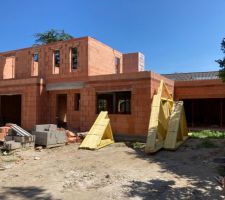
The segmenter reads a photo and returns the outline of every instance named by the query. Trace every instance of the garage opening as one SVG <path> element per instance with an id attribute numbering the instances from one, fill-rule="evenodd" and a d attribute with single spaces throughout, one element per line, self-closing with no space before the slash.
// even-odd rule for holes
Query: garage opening
<path id="1" fill-rule="evenodd" d="M 187 99 L 182 101 L 184 101 L 184 105 L 188 126 L 188 127 L 197 128 L 209 128 L 214 129 L 221 128 L 225 128 L 225 110 L 224 112 L 225 104 L 225 99 Z"/>
<path id="2" fill-rule="evenodd" d="M 67 128 L 67 95 L 65 94 L 58 94 L 57 97 L 57 116 L 56 116 L 58 128 L 59 127 Z"/>
<path id="3" fill-rule="evenodd" d="M 6 124 L 7 123 L 14 123 L 20 126 L 21 126 L 21 95 L 4 95 L 0 96 L 0 124 L 1 126 Z"/>

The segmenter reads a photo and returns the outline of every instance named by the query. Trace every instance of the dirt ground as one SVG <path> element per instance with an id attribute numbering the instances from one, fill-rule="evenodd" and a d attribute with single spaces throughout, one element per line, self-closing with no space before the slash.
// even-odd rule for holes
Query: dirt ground
<path id="1" fill-rule="evenodd" d="M 2 170 L 0 172 L 0 200 L 6 200 L 11 199 L 15 200 L 20 199 L 31 200 L 53 200 L 58 199 L 79 200 L 124 199 L 142 200 L 159 199 L 165 200 L 197 199 L 212 200 L 225 199 L 222 195 L 222 189 L 213 178 L 218 174 L 218 165 L 211 161 L 216 157 L 225 155 L 225 141 L 220 139 L 218 140 L 212 140 L 219 146 L 215 148 L 205 148 L 200 146 L 202 140 L 196 139 L 190 139 L 175 152 L 167 151 L 161 151 L 153 155 L 145 155 L 141 149 L 134 149 L 122 143 L 117 143 L 96 151 L 78 150 L 78 144 L 73 144 L 61 147 L 39 151 L 31 150 L 21 150 L 10 156 L 1 156 L 0 166 Z"/>

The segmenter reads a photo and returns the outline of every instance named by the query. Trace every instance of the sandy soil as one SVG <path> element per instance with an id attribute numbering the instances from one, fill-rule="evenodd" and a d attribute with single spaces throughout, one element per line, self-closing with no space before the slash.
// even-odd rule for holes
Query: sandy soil
<path id="1" fill-rule="evenodd" d="M 216 157 L 225 155 L 225 140 L 213 140 L 219 145 L 218 148 L 207 148 L 199 147 L 201 141 L 197 139 L 190 139 L 175 152 L 165 151 L 161 151 L 154 155 L 146 155 L 139 149 L 133 149 L 122 143 L 117 143 L 96 151 L 78 150 L 78 144 L 74 144 L 62 147 L 50 149 L 45 149 L 40 152 L 32 150 L 21 151 L 17 152 L 13 155 L 0 157 L 5 161 L 0 161 L 0 164 L 5 170 L 0 171 L 0 200 L 6 200 L 11 199 L 15 200 L 20 199 L 51 200 L 55 199 L 82 200 L 121 199 L 146 200 L 169 199 L 173 200 L 190 199 L 195 199 L 214 200 L 223 199 L 221 187 L 214 181 L 214 176 L 218 175 L 218 165 L 211 161 Z"/>

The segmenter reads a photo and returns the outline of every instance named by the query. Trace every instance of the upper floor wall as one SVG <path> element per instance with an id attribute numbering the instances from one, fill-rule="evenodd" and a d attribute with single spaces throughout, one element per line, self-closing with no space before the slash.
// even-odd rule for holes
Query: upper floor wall
<path id="1" fill-rule="evenodd" d="M 123 54 L 120 52 L 96 40 L 92 38 L 89 38 L 88 45 L 88 75 L 91 76 L 99 75 L 116 74 L 123 73 L 123 65 L 122 67 L 123 61 Z"/>
<path id="2" fill-rule="evenodd" d="M 129 53 L 123 54 L 123 72 L 126 73 L 142 71 L 144 71 L 144 67 L 145 59 L 143 54 L 139 52 L 134 52 L 136 53 Z"/>
<path id="3" fill-rule="evenodd" d="M 52 44 L 36 46 L 29 48 L 6 52 L 0 53 L 0 79 L 24 79 L 33 77 L 37 77 L 44 78 L 47 80 L 53 77 L 57 77 L 70 76 L 82 78 L 88 75 L 88 63 L 87 59 L 88 53 L 88 37 L 83 38 L 73 39 L 71 40 L 53 43 Z"/>
<path id="4" fill-rule="evenodd" d="M 80 38 L 77 38 L 65 41 L 58 42 L 45 45 L 39 45 L 28 48 L 11 51 L 0 53 L 0 80 L 11 79 L 25 79 L 35 77 L 44 78 L 46 82 L 59 82 L 64 79 L 86 80 L 88 76 L 125 73 L 123 62 L 123 54 L 100 42 L 90 37 L 84 37 Z M 138 72 L 138 67 L 136 67 L 136 68 Z"/>

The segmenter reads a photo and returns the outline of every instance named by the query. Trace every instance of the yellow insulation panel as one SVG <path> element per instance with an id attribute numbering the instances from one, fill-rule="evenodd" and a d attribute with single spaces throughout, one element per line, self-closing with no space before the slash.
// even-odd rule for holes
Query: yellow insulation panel
<path id="1" fill-rule="evenodd" d="M 88 133 L 85 138 L 81 144 L 79 148 L 82 149 L 86 149 L 95 150 L 101 148 L 110 144 L 114 143 L 113 135 L 112 132 L 110 124 L 110 120 L 108 117 L 108 112 L 104 111 L 102 111 L 97 118 L 95 122 Z"/>
<path id="2" fill-rule="evenodd" d="M 188 133 L 183 103 L 182 101 L 174 102 L 172 97 L 169 92 L 165 84 L 161 81 L 156 95 L 153 96 L 148 132 L 145 151 L 147 153 L 153 153 L 163 148 L 172 150 L 178 148 L 188 137 Z"/>

